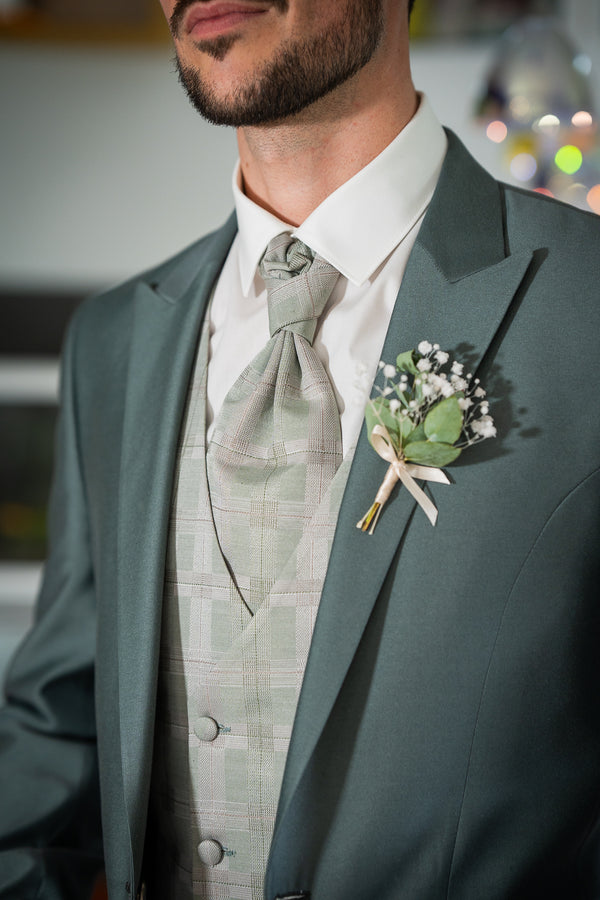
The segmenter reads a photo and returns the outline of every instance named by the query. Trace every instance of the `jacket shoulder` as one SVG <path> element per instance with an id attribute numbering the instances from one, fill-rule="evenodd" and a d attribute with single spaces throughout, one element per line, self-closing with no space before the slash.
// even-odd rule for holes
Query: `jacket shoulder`
<path id="1" fill-rule="evenodd" d="M 118 284 L 91 295 L 83 301 L 73 316 L 70 331 L 80 341 L 87 336 L 95 342 L 108 332 L 116 336 L 127 331 L 133 312 L 133 302 L 140 286 L 144 285 L 153 290 L 160 292 L 163 285 L 176 282 L 181 290 L 187 286 L 208 260 L 223 254 L 231 243 L 237 226 L 233 214 L 222 227 L 207 234 L 160 263 Z"/>
<path id="2" fill-rule="evenodd" d="M 580 209 L 545 195 L 506 184 L 499 183 L 505 199 L 506 225 L 509 238 L 520 239 L 525 243 L 563 247 L 566 253 L 573 254 L 580 259 L 589 253 L 600 251 L 600 217 L 592 212 Z"/>

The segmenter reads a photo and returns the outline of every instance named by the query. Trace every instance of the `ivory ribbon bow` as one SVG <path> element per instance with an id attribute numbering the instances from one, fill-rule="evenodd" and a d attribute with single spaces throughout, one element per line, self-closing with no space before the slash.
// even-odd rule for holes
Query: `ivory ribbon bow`
<path id="1" fill-rule="evenodd" d="M 436 524 L 438 510 L 430 499 L 416 483 L 414 478 L 446 484 L 451 483 L 443 471 L 439 468 L 408 463 L 403 456 L 398 456 L 387 428 L 380 424 L 373 427 L 371 434 L 371 441 L 372 445 L 380 457 L 391 464 L 378 491 L 374 502 L 368 513 L 357 523 L 357 527 L 372 534 L 377 523 L 382 507 L 388 499 L 395 484 L 399 480 L 403 483 L 426 514 L 432 525 Z"/>

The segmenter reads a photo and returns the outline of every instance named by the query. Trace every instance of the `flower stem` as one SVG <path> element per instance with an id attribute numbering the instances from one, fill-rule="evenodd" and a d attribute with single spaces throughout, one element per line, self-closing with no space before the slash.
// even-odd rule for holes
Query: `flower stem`
<path id="1" fill-rule="evenodd" d="M 381 503 L 376 501 L 372 505 L 366 515 L 358 522 L 356 527 L 365 532 L 368 531 L 372 534 L 377 523 L 382 505 Z"/>

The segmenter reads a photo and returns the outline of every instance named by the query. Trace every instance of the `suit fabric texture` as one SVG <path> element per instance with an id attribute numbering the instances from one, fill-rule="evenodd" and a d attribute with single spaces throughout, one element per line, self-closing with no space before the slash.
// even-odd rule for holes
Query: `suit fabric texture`
<path id="1" fill-rule="evenodd" d="M 598 645 L 598 408 L 596 383 L 600 269 L 600 219 L 492 180 L 450 133 L 445 165 L 404 276 L 381 357 L 388 362 L 426 338 L 452 353 L 486 386 L 499 437 L 470 449 L 448 471 L 454 484 L 428 487 L 440 513 L 434 529 L 405 490 L 395 490 L 372 537 L 357 530 L 356 524 L 371 503 L 387 469 L 361 434 L 344 493 L 287 758 L 265 883 L 265 897 L 310 894 L 311 900 L 497 900 L 600 897 L 600 729 Z M 205 306 L 236 230 L 234 220 L 153 271 L 84 304 L 74 321 L 65 347 L 56 475 L 51 502 L 51 550 L 34 627 L 13 661 L 1 718 L 0 898 L 51 900 L 84 897 L 99 867 L 105 864 L 110 900 L 129 900 L 140 889 L 151 769 L 165 553 L 178 437 Z"/>

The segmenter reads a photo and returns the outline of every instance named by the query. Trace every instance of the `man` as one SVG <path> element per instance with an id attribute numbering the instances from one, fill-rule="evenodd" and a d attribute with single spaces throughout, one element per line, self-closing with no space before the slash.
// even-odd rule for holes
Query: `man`
<path id="1" fill-rule="evenodd" d="M 595 384 L 600 224 L 594 217 L 494 182 L 438 124 L 409 78 L 407 3 L 400 0 L 271 0 L 161 0 L 174 35 L 181 78 L 195 106 L 212 121 L 237 126 L 241 161 L 235 189 L 237 218 L 162 266 L 83 306 L 66 341 L 58 463 L 52 506 L 52 546 L 36 624 L 13 663 L 1 725 L 3 781 L 0 841 L 0 897 L 81 899 L 104 864 L 110 898 L 303 898 L 337 900 L 588 898 L 600 896 L 600 722 L 597 661 L 598 421 Z M 428 487 L 440 515 L 433 529 L 405 487 L 393 493 L 372 536 L 357 529 L 387 470 L 360 429 L 366 396 L 354 384 L 358 362 L 372 383 L 380 357 L 388 363 L 425 340 L 439 342 L 486 385 L 499 437 L 467 452 L 450 471 L 453 484 Z"/>

